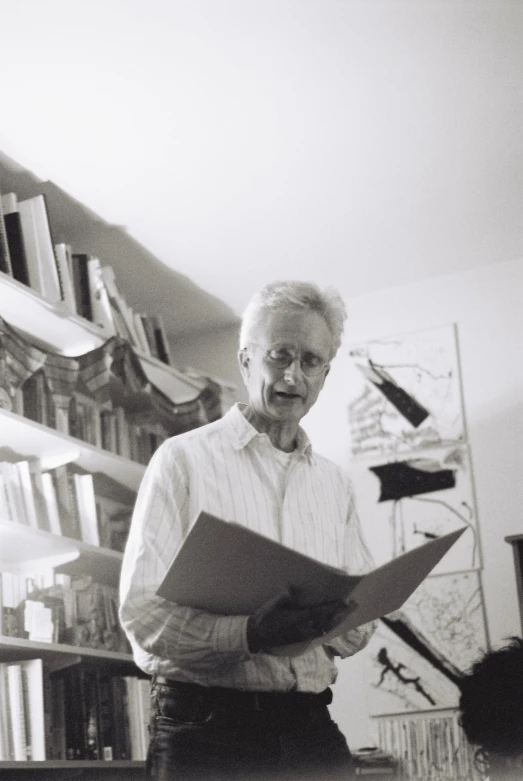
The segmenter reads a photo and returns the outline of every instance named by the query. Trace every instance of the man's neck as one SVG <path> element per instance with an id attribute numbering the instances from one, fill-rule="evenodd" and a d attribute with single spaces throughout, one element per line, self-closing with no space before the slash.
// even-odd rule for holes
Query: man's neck
<path id="1" fill-rule="evenodd" d="M 260 415 L 248 404 L 246 407 L 241 410 L 244 416 L 251 425 L 260 433 L 265 433 L 274 447 L 285 452 L 290 453 L 295 449 L 298 429 L 298 425 L 289 423 L 284 423 L 277 421 L 269 420 Z"/>

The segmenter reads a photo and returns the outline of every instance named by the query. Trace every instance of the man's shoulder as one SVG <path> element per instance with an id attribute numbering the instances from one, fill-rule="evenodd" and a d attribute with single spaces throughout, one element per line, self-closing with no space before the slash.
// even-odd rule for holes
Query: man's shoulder
<path id="1" fill-rule="evenodd" d="M 163 443 L 163 447 L 172 452 L 183 450 L 198 443 L 211 442 L 215 437 L 219 437 L 227 428 L 227 424 L 223 416 L 219 419 L 190 430 L 173 436 L 169 438 Z"/>
<path id="2" fill-rule="evenodd" d="M 348 471 L 329 458 L 319 453 L 313 449 L 312 452 L 314 466 L 321 470 L 325 475 L 340 481 L 344 484 L 349 484 L 350 482 Z"/>

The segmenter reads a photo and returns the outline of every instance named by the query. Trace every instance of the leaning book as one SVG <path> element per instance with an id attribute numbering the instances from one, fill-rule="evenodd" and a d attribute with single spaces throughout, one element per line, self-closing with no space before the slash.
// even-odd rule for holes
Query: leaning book
<path id="1" fill-rule="evenodd" d="M 302 605 L 310 605 L 334 599 L 342 599 L 353 604 L 354 609 L 339 625 L 325 635 L 309 642 L 296 644 L 277 650 L 290 656 L 324 643 L 339 634 L 379 618 L 399 609 L 466 529 L 465 527 L 435 539 L 405 553 L 364 575 L 352 575 L 311 558 L 234 522 L 226 521 L 201 511 L 175 556 L 157 591 L 159 596 L 179 605 L 192 607 L 223 615 L 249 615 L 267 601 L 290 589 Z"/>

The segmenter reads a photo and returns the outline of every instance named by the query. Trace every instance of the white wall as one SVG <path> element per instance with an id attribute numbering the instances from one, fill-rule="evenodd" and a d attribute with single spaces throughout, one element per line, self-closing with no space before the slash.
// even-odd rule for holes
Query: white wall
<path id="1" fill-rule="evenodd" d="M 346 346 L 363 340 L 411 332 L 451 323 L 457 323 L 465 411 L 472 461 L 484 568 L 483 579 L 488 626 L 492 645 L 496 645 L 509 635 L 521 634 L 511 547 L 503 541 L 505 536 L 523 532 L 523 259 L 483 266 L 479 269 L 436 277 L 426 281 L 387 289 L 357 298 L 350 298 L 350 271 L 347 275 L 347 288 L 339 291 L 346 297 L 349 313 L 345 343 L 335 361 L 320 398 L 305 420 L 304 425 L 318 451 L 347 467 L 348 459 L 347 367 Z M 362 652 L 353 659 L 340 662 L 332 713 L 354 748 L 366 744 L 370 737 Z"/>

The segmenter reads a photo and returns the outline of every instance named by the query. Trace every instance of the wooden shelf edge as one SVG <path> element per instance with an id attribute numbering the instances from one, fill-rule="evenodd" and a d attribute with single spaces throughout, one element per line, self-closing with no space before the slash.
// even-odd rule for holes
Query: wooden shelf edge
<path id="1" fill-rule="evenodd" d="M 5 761 L 0 761 L 0 771 L 6 769 L 20 770 L 35 769 L 47 769 L 86 768 L 98 769 L 102 768 L 141 768 L 145 767 L 145 761 L 139 760 L 49 760 L 33 761 L 29 760 L 13 761 Z"/>
<path id="2" fill-rule="evenodd" d="M 23 638 L 11 637 L 0 635 L 0 658 L 3 651 L 9 650 L 14 652 L 19 651 L 23 653 L 26 658 L 28 653 L 34 653 L 36 657 L 42 654 L 49 655 L 66 655 L 78 657 L 96 659 L 123 663 L 134 664 L 134 660 L 131 654 L 100 649 L 52 643 L 46 643 L 27 640 Z"/>
<path id="3" fill-rule="evenodd" d="M 58 459 L 56 464 L 46 465 L 46 469 L 55 467 L 62 463 L 75 462 L 92 473 L 103 472 L 133 491 L 137 490 L 145 469 L 144 465 L 95 446 L 8 410 L 0 408 L 0 427 L 2 419 L 29 431 L 34 431 L 58 448 L 56 456 L 63 455 L 63 460 Z M 40 457 L 33 452 L 28 452 L 27 447 L 24 453 L 22 449 L 15 452 L 29 460 Z M 5 445 L 5 425 L 2 431 L 4 436 L 0 442 L 0 448 Z"/>
<path id="4" fill-rule="evenodd" d="M 16 280 L 4 272 L 0 271 L 0 301 L 2 301 L 2 315 L 7 323 L 29 337 L 38 346 L 72 357 L 86 353 L 100 346 L 111 337 L 98 325 L 76 314 L 70 313 L 60 304 L 55 304 L 45 298 L 36 291 Z M 142 352 L 132 345 L 133 350 L 143 364 L 151 366 L 155 373 L 160 373 L 160 384 L 165 388 L 169 386 L 169 379 L 174 380 L 176 385 L 171 395 L 175 403 L 182 403 L 197 397 L 206 384 L 204 376 L 200 379 Z M 28 307 L 36 311 L 36 318 L 41 325 L 36 334 L 31 327 L 31 322 L 27 318 Z M 5 287 L 8 297 L 1 293 Z M 64 324 L 68 325 L 69 329 L 64 329 Z M 45 323 L 42 328 L 42 317 Z M 180 398 L 176 398 L 180 391 Z"/>

